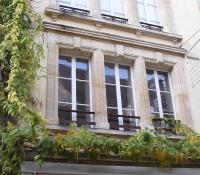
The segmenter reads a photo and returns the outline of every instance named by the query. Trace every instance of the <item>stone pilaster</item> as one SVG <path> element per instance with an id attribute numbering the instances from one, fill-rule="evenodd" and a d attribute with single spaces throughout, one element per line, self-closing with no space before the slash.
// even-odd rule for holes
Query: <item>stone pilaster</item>
<path id="1" fill-rule="evenodd" d="M 144 59 L 141 57 L 137 57 L 139 58 L 136 58 L 134 66 L 134 81 L 135 95 L 135 99 L 137 115 L 141 117 L 140 121 L 140 125 L 143 129 L 146 126 L 150 126 L 151 124 L 149 106 L 150 106 L 149 101 L 148 89 L 147 85 L 146 74 L 146 68 Z"/>
<path id="2" fill-rule="evenodd" d="M 49 43 L 47 47 L 47 69 L 48 74 L 47 79 L 47 111 L 46 115 L 48 122 L 48 124 L 53 124 L 57 125 L 58 123 L 58 103 L 57 105 L 58 99 L 58 83 L 57 79 L 58 75 L 58 60 L 59 50 L 57 45 L 52 43 Z"/>
<path id="3" fill-rule="evenodd" d="M 104 64 L 104 57 L 103 52 L 99 49 L 95 51 L 94 50 L 93 57 L 91 63 L 92 82 L 93 101 L 93 109 L 95 112 L 95 117 L 96 127 L 102 129 L 109 129 L 108 119 L 107 114 L 106 90 L 105 85 Z"/>

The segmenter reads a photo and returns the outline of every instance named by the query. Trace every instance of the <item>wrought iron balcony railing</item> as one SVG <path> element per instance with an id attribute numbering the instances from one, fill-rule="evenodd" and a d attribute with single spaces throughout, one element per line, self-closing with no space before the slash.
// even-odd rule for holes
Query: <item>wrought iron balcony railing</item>
<path id="1" fill-rule="evenodd" d="M 90 127 L 95 126 L 94 118 L 95 112 L 82 111 L 76 110 L 70 110 L 60 109 L 59 111 L 66 113 L 64 116 L 59 116 L 59 125 L 62 126 L 70 126 L 70 124 L 76 123 L 78 127 L 83 126 L 85 126 Z M 72 120 L 72 117 L 73 113 L 76 113 L 77 120 L 76 121 Z"/>
<path id="2" fill-rule="evenodd" d="M 127 24 L 128 23 L 128 19 L 114 16 L 105 14 L 101 14 L 103 19 L 114 22 L 117 22 L 123 24 Z"/>
<path id="3" fill-rule="evenodd" d="M 156 31 L 162 31 L 163 29 L 163 27 L 158 25 L 151 24 L 143 22 L 140 22 L 141 26 L 148 29 Z"/>
<path id="4" fill-rule="evenodd" d="M 125 131 L 136 131 L 141 129 L 141 127 L 139 126 L 140 121 L 140 117 L 136 116 L 131 116 L 121 115 L 109 114 L 108 116 L 108 120 L 110 125 L 110 129 L 116 130 L 120 130 L 123 129 Z M 119 120 L 123 121 L 123 125 L 119 124 Z"/>
<path id="5" fill-rule="evenodd" d="M 74 14 L 84 16 L 88 16 L 89 14 L 89 10 L 81 9 L 68 6 L 60 5 L 60 11 L 64 14 Z"/>

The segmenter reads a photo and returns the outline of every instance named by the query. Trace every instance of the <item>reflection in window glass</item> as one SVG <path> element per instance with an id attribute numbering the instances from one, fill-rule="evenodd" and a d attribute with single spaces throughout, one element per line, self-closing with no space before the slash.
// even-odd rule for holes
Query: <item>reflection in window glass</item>
<path id="1" fill-rule="evenodd" d="M 59 81 L 58 92 L 58 97 L 59 101 L 64 102 L 71 102 L 72 97 L 71 90 L 71 80 L 61 79 L 61 78 L 57 81 Z"/>
<path id="2" fill-rule="evenodd" d="M 120 81 L 120 85 L 122 85 L 131 86 L 131 81 L 130 70 L 128 66 L 119 66 Z"/>
<path id="3" fill-rule="evenodd" d="M 116 84 L 114 83 L 116 83 L 115 80 L 115 71 L 114 64 L 106 63 L 105 66 L 105 73 L 106 83 Z"/>
<path id="4" fill-rule="evenodd" d="M 168 73 L 166 72 L 151 70 L 147 70 L 147 80 L 149 91 L 150 108 L 152 116 L 159 117 L 164 117 L 167 115 L 173 116 L 174 118 L 174 112 L 172 98 L 172 94 L 170 88 Z"/>
<path id="5" fill-rule="evenodd" d="M 106 85 L 106 89 L 107 101 L 107 106 L 112 107 L 117 107 L 117 97 L 116 90 L 116 86 L 110 85 Z"/>
<path id="6" fill-rule="evenodd" d="M 71 59 L 68 57 L 64 56 L 60 56 L 59 59 L 59 77 L 71 78 Z"/>
<path id="7" fill-rule="evenodd" d="M 76 78 L 82 80 L 89 80 L 89 73 L 88 60 L 81 59 L 77 59 L 76 62 Z"/>

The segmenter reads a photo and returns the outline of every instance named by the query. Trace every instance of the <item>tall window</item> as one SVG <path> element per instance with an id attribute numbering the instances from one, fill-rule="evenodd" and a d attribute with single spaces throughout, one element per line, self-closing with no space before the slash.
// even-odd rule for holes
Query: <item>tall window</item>
<path id="1" fill-rule="evenodd" d="M 147 69 L 147 78 L 149 95 L 150 103 L 151 115 L 157 118 L 170 117 L 174 117 L 174 111 L 172 99 L 172 95 L 170 85 L 169 76 L 167 72 L 158 71 L 152 70 Z"/>
<path id="2" fill-rule="evenodd" d="M 158 25 L 160 24 L 159 19 L 158 13 L 157 0 L 136 0 L 138 1 L 138 5 L 139 17 L 140 22 L 144 22 L 146 23 Z"/>
<path id="3" fill-rule="evenodd" d="M 62 5 L 76 8 L 83 9 L 87 9 L 87 0 L 60 0 L 60 5 Z"/>
<path id="4" fill-rule="evenodd" d="M 120 126 L 126 125 L 130 125 L 134 124 L 134 119 L 127 117 L 128 116 L 134 116 L 135 114 L 134 104 L 133 97 L 133 90 L 131 76 L 131 71 L 129 66 L 115 64 L 109 63 L 105 63 L 105 76 L 106 84 L 107 104 L 108 120 L 110 124 L 110 128 L 113 129 L 117 129 L 124 130 L 124 128 L 120 128 Z"/>
<path id="5" fill-rule="evenodd" d="M 114 16 L 120 17 L 124 18 L 125 16 L 125 6 L 124 2 L 125 4 L 124 0 L 101 0 L 101 13 L 104 14 Z"/>
<path id="6" fill-rule="evenodd" d="M 85 122 L 89 122 L 92 120 L 91 115 L 83 113 L 91 111 L 91 107 L 90 82 L 90 76 L 89 61 L 85 59 L 72 57 L 63 56 L 59 56 L 59 71 L 58 84 L 59 82 L 58 91 L 58 110 L 59 120 L 61 125 L 65 125 L 68 123 L 66 122 L 74 121 Z"/>

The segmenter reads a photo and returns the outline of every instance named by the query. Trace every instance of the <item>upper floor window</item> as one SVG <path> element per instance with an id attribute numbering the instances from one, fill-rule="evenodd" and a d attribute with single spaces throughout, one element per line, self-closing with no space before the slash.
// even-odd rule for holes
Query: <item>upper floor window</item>
<path id="1" fill-rule="evenodd" d="M 157 118 L 161 118 L 165 117 L 167 118 L 171 117 L 173 118 L 175 114 L 174 115 L 174 110 L 172 98 L 172 94 L 170 85 L 169 76 L 167 72 L 152 70 L 147 69 L 147 77 L 148 89 L 149 93 L 150 105 L 151 115 Z"/>
<path id="2" fill-rule="evenodd" d="M 131 130 L 131 126 L 135 126 L 135 120 L 133 116 L 135 116 L 134 102 L 133 97 L 133 88 L 132 83 L 131 70 L 129 66 L 122 65 L 109 63 L 105 63 L 105 73 L 107 101 L 107 107 L 108 119 L 110 126 L 111 129 L 127 130 Z"/>
<path id="3" fill-rule="evenodd" d="M 123 18 L 125 17 L 125 4 L 124 0 L 101 0 L 101 13 L 104 14 L 108 15 L 115 16 Z"/>
<path id="4" fill-rule="evenodd" d="M 138 4 L 139 19 L 141 23 L 142 22 L 156 25 L 159 25 L 160 24 L 159 19 L 157 3 L 157 0 L 137 0 Z"/>
<path id="5" fill-rule="evenodd" d="M 91 87 L 89 61 L 86 59 L 78 58 L 74 57 L 60 56 L 59 59 L 59 66 L 58 89 L 58 113 L 60 125 L 66 125 L 70 123 L 72 121 L 82 124 L 89 124 L 93 119 L 91 115 L 90 116 L 91 106 L 91 90 L 90 92 Z"/>
<path id="6" fill-rule="evenodd" d="M 87 7 L 87 0 L 60 0 L 60 5 L 69 6 L 67 7 L 72 7 L 80 9 L 85 9 L 86 11 Z"/>

